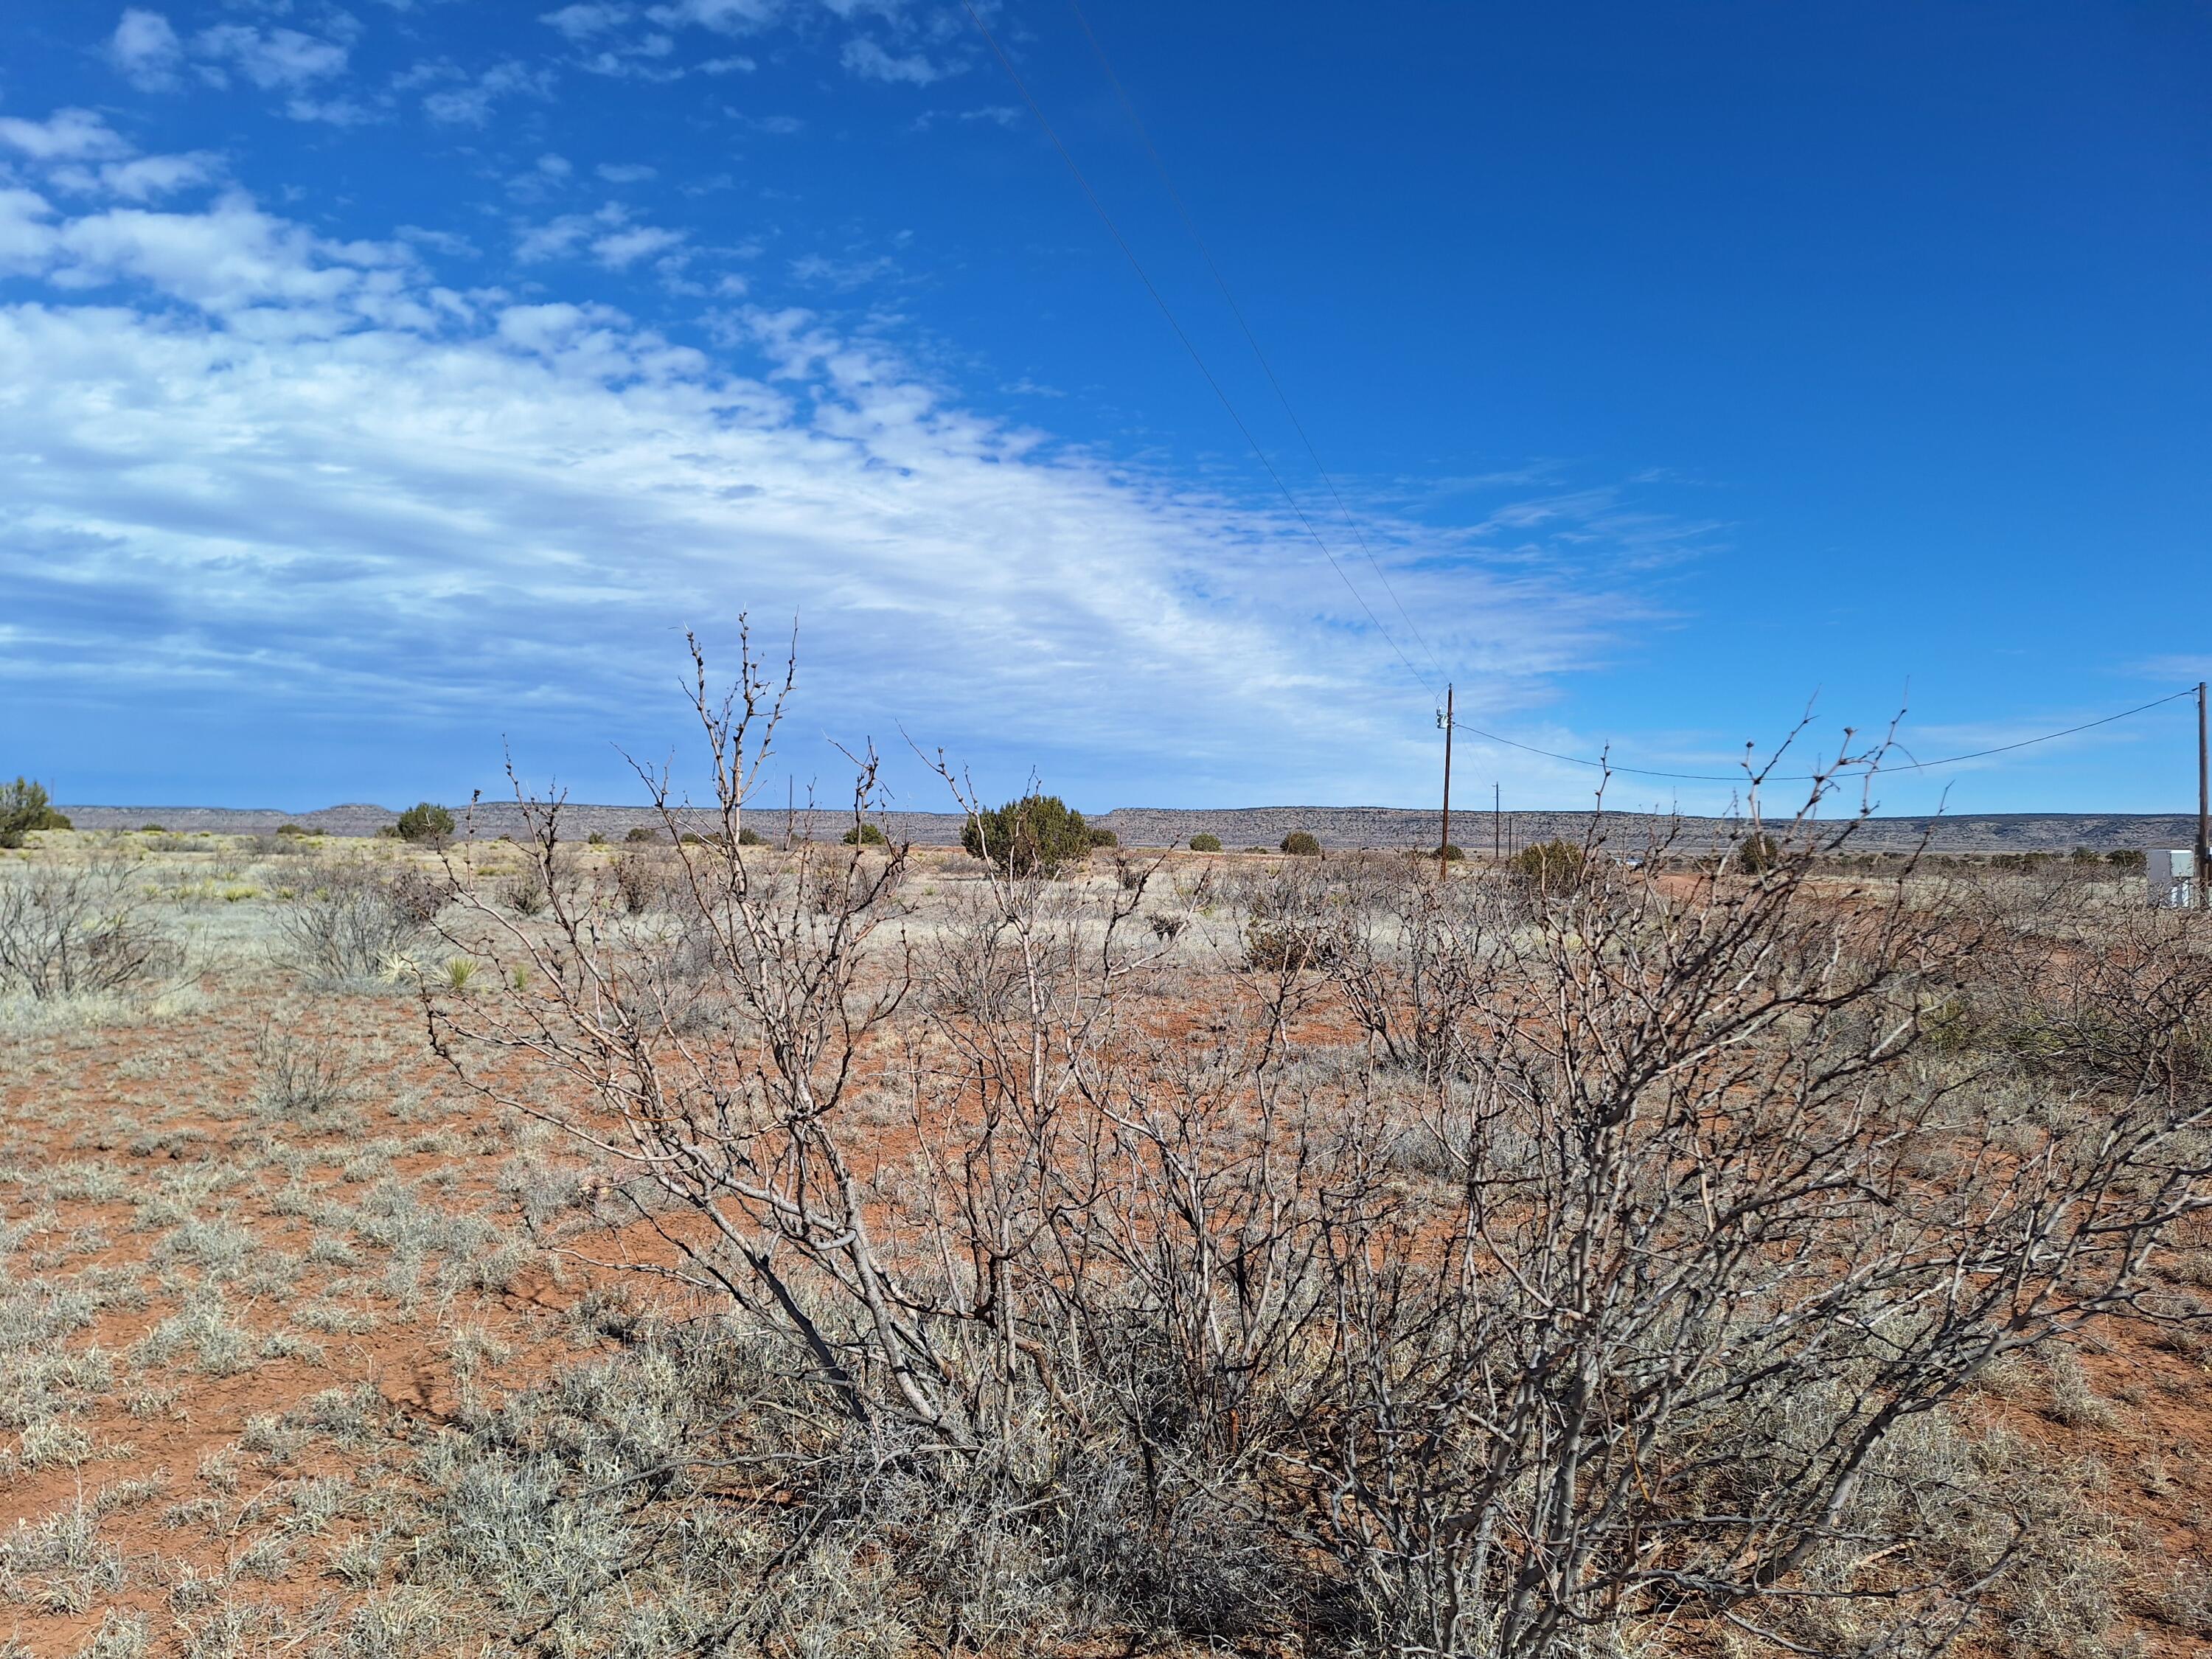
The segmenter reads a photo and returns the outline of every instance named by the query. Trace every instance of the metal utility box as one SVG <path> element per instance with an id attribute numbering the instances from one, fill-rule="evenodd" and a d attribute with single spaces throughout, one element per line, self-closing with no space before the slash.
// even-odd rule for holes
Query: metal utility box
<path id="1" fill-rule="evenodd" d="M 2192 849 L 2151 849 L 2146 855 L 2148 896 L 2153 908 L 2189 908 L 2194 900 L 2195 859 Z"/>

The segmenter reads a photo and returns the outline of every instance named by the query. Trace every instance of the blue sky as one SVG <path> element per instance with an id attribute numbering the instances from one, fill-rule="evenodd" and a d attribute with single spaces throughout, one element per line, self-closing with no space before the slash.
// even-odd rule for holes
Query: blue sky
<path id="1" fill-rule="evenodd" d="M 0 772 L 31 771 L 69 800 L 283 805 L 459 797 L 498 782 L 501 751 L 588 799 L 634 797 L 619 752 L 668 753 L 687 625 L 726 661 L 738 611 L 775 640 L 799 617 L 802 689 L 785 747 L 801 783 L 838 775 L 830 741 L 877 740 L 902 805 L 939 805 L 902 732 L 1007 793 L 1032 771 L 1080 805 L 1428 800 L 1435 789 L 1434 683 L 1453 680 L 1465 720 L 1545 748 L 1678 771 L 1720 772 L 1814 708 L 1817 747 L 1909 707 L 1906 740 L 1922 756 L 1986 747 L 2138 704 L 2212 667 L 2192 593 L 2212 518 L 2212 15 L 2197 5 L 1364 7 L 1089 3 L 1088 18 L 1334 483 L 1316 473 L 1066 3 L 993 3 L 981 13 L 1353 588 L 1332 570 L 1168 326 L 962 8 L 907 0 L 678 0 L 540 5 L 196 0 L 136 8 L 16 0 L 0 31 Z M 1885 810 L 2177 809 L 2193 801 L 2190 719 L 2182 704 L 1996 764 L 1882 780 Z M 1462 735 L 1460 788 L 1530 806 L 1585 802 L 1585 773 Z M 1615 803 L 1720 806 L 1729 787 L 1622 778 Z"/>

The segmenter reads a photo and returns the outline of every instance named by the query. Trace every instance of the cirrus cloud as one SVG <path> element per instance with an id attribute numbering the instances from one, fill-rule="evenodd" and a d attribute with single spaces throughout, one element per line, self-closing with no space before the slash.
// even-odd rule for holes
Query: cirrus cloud
<path id="1" fill-rule="evenodd" d="M 665 671 L 672 629 L 742 608 L 805 614 L 819 715 L 846 731 L 903 724 L 972 755 L 1083 754 L 1189 798 L 1285 788 L 1388 796 L 1428 763 L 1388 647 L 1282 512 L 1131 468 L 963 408 L 881 340 L 843 334 L 807 312 L 747 305 L 702 318 L 713 354 L 669 338 L 607 305 L 442 286 L 429 261 L 475 256 L 454 234 L 403 226 L 391 240 L 326 236 L 228 186 L 215 155 L 144 156 L 90 112 L 66 108 L 43 120 L 0 119 L 0 144 L 21 159 L 0 199 L 0 266 L 40 286 L 0 314 L 0 464 L 15 481 L 0 514 L 0 601 L 16 709 L 117 688 L 165 704 L 178 687 L 234 700 L 282 672 L 300 709 L 503 696 L 608 721 Z M 1579 541 L 1630 546 L 1639 533 L 1607 491 L 1561 492 L 1501 505 L 1470 539 L 1382 513 L 1369 529 L 1403 597 L 1449 657 L 1482 667 L 1495 708 L 1541 701 L 1551 677 L 1586 663 L 1634 608 L 1556 562 Z M 581 258 L 610 273 L 653 261 L 673 293 L 688 237 L 611 204 L 517 229 L 520 259 Z M 801 258 L 793 277 L 845 288 L 882 267 Z M 217 192 L 191 210 L 155 201 L 211 184 Z M 573 180 L 579 170 L 549 154 L 538 175 Z"/>
<path id="2" fill-rule="evenodd" d="M 191 213 L 114 206 L 73 215 L 27 190 L 0 194 L 0 249 L 46 293 L 0 310 L 0 462 L 15 482 L 0 512 L 0 608 L 18 619 L 0 675 L 16 696 L 246 696 L 279 675 L 301 708 L 475 699 L 607 732 L 668 669 L 675 629 L 752 611 L 804 618 L 811 717 L 844 731 L 906 728 L 994 763 L 1082 749 L 1097 775 L 1140 773 L 1183 799 L 1286 789 L 1389 797 L 1429 765 L 1397 667 L 1293 526 L 1276 511 L 1152 476 L 961 407 L 884 345 L 845 336 L 805 311 L 744 307 L 720 316 L 721 355 L 681 344 L 605 306 L 468 297 L 441 286 L 404 244 L 324 238 L 233 191 Z M 1371 534 L 1408 604 L 1427 617 L 1480 617 L 1484 638 L 1437 641 L 1486 665 L 1496 699 L 1540 698 L 1547 678 L 1587 660 L 1625 611 L 1619 598 L 1504 560 L 1492 569 L 1417 526 L 1376 520 Z"/>

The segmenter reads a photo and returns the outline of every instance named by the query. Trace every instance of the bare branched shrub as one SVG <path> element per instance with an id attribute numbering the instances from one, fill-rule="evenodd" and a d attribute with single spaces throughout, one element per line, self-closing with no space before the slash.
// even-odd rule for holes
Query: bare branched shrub
<path id="1" fill-rule="evenodd" d="M 1245 876 L 1233 884 L 1232 897 L 1244 913 L 1244 966 L 1262 975 L 1296 974 L 1325 965 L 1335 948 L 1340 925 L 1339 894 L 1315 865 L 1271 866 Z"/>
<path id="2" fill-rule="evenodd" d="M 546 908 L 549 899 L 549 885 L 543 874 L 533 866 L 499 884 L 497 896 L 500 902 L 519 916 L 526 918 L 538 915 Z"/>
<path id="3" fill-rule="evenodd" d="M 739 838 L 744 800 L 769 753 L 787 690 L 773 692 L 747 651 L 737 690 L 717 703 L 695 644 L 696 699 L 717 788 L 720 833 L 675 845 L 691 945 L 703 954 L 734 1018 L 723 1030 L 693 1036 L 647 957 L 601 899 L 555 880 L 559 805 L 524 802 L 532 857 L 550 895 L 544 922 L 528 933 L 473 895 L 460 902 L 545 995 L 428 1005 L 433 1040 L 468 1079 L 521 1110 L 548 1116 L 606 1152 L 634 1160 L 662 1196 L 710 1224 L 707 1237 L 663 1228 L 684 1262 L 678 1276 L 800 1333 L 841 1409 L 858 1421 L 872 1421 L 884 1404 L 915 1422 L 946 1429 L 951 1407 L 918 1332 L 893 1293 L 837 1121 L 866 1036 L 896 1008 L 906 989 L 901 975 L 863 984 L 864 949 L 892 910 L 906 867 L 905 850 L 807 844 L 775 872 Z M 588 1107 L 572 1115 L 511 1097 L 468 1063 L 486 1048 L 539 1055 L 589 1089 Z M 813 1273 L 847 1295 L 830 1322 L 810 1312 L 799 1275 Z M 872 805 L 873 766 L 866 763 L 855 790 L 855 817 Z M 656 802 L 674 837 L 678 808 L 660 785 Z"/>
<path id="4" fill-rule="evenodd" d="M 438 890 L 421 872 L 410 869 L 393 870 L 366 860 L 348 860 L 319 869 L 314 883 L 286 904 L 276 922 L 280 949 L 292 964 L 314 978 L 332 981 L 362 981 L 391 972 L 393 963 L 423 941 L 441 901 Z"/>
<path id="5" fill-rule="evenodd" d="M 1327 955 L 1330 969 L 1356 1022 L 1393 1064 L 1413 1069 L 1431 1083 L 1460 1069 L 1472 1014 L 1495 985 L 1506 940 L 1521 914 L 1513 896 L 1492 883 L 1466 880 L 1430 881 L 1378 865 L 1351 886 Z"/>
<path id="6" fill-rule="evenodd" d="M 42 1000 L 123 990 L 174 969 L 180 954 L 146 914 L 127 861 L 94 860 L 80 863 L 33 863 L 0 875 L 0 990 Z"/>
<path id="7" fill-rule="evenodd" d="M 309 1123 L 323 1118 L 352 1098 L 354 1071 L 338 1046 L 309 1036 L 291 1026 L 271 1023 L 265 1024 L 257 1036 L 253 1054 L 256 1077 L 255 1109 L 258 1115 L 291 1123 Z"/>
<path id="8" fill-rule="evenodd" d="M 665 905 L 671 890 L 675 861 L 649 838 L 641 843 L 628 842 L 609 863 L 608 872 L 616 900 L 623 915 L 637 915 Z"/>
<path id="9" fill-rule="evenodd" d="M 1956 889 L 1951 902 L 1972 917 L 1983 943 L 1942 1018 L 1944 1041 L 2003 1060 L 2018 1073 L 2080 1084 L 2094 1080 L 2130 1088 L 2185 1088 L 2212 1078 L 2212 954 L 2190 913 L 2148 909 L 2131 902 L 2135 895 L 2094 884 L 2068 865 L 2057 865 L 2026 880 L 1993 880 Z"/>
<path id="10" fill-rule="evenodd" d="M 751 1382 L 702 1385 L 723 1413 L 662 1424 L 629 1449 L 580 1401 L 573 1455 L 519 1434 L 497 1471 L 449 1481 L 456 1540 L 471 1504 L 502 1516 L 457 1553 L 502 1574 L 546 1537 L 564 1551 L 513 1605 L 520 1640 L 657 1584 L 650 1613 L 672 1643 L 1030 1648 L 1084 1631 L 1411 1655 L 1542 1656 L 1620 1650 L 1650 1626 L 1776 1650 L 1933 1653 L 1972 1624 L 2062 1518 L 2037 1491 L 1982 1467 L 1954 1403 L 1980 1374 L 2105 1318 L 2183 1316 L 2180 1301 L 2147 1302 L 2146 1260 L 2172 1226 L 2212 1205 L 2212 1138 L 2187 1071 L 2197 932 L 2069 933 L 1932 890 L 1911 865 L 1847 887 L 1817 875 L 1849 826 L 1774 824 L 1763 864 L 1583 856 L 1562 886 L 1350 860 L 1278 866 L 1236 886 L 1245 972 L 1212 981 L 1227 1005 L 1193 1010 L 1182 963 L 1143 921 L 1150 879 L 1075 884 L 997 862 L 925 925 L 906 908 L 906 850 L 807 845 L 773 861 L 744 846 L 739 820 L 783 706 L 749 653 L 730 696 L 712 697 L 695 647 L 696 710 L 716 784 L 718 833 L 674 847 L 684 972 L 717 1011 L 702 1023 L 672 990 L 669 929 L 556 878 L 560 804 L 522 801 L 549 905 L 532 926 L 465 894 L 459 914 L 505 954 L 496 996 L 422 992 L 435 1043 L 470 1085 L 629 1164 L 617 1202 L 665 1245 L 655 1270 L 721 1300 Z M 2001 1090 L 1944 1024 L 2008 939 L 2068 961 L 2106 1036 L 2056 1097 L 2029 1067 Z M 687 1518 L 711 1491 L 720 1539 L 639 1522 L 661 1492 Z M 2094 1595 L 2048 1570 L 2052 1628 L 2087 1629 Z M 904 1101 L 895 1153 L 860 1099 Z M 733 1590 L 712 1616 L 687 1588 L 704 1574 Z M 549 1088 L 517 1087 L 514 1058 L 540 1061 Z M 860 758 L 853 810 L 872 803 L 873 758 Z"/>

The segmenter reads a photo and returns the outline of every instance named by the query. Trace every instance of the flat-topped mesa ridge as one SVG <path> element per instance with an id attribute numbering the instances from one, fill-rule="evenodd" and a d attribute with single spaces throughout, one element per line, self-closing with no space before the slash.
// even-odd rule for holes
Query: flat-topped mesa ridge
<path id="1" fill-rule="evenodd" d="M 1087 817 L 1094 826 L 1113 831 L 1125 847 L 1186 847 L 1193 835 L 1212 834 L 1228 848 L 1275 848 L 1293 830 L 1310 832 L 1327 851 L 1435 848 L 1443 826 L 1436 809 L 1355 806 L 1264 806 L 1233 808 L 1121 807 Z M 2191 845 L 2195 819 L 2185 814 L 2026 813 L 1870 817 L 1855 828 L 1850 845 L 1864 852 L 1907 852 L 1923 843 L 1935 853 L 2065 852 L 2083 846 L 2099 852 Z M 78 830 L 135 830 L 150 823 L 179 833 L 269 834 L 285 823 L 336 836 L 368 836 L 398 820 L 398 810 L 370 803 L 349 803 L 307 811 L 170 805 L 62 805 Z M 1508 811 L 1501 826 L 1486 807 L 1453 812 L 1453 840 L 1473 853 L 1486 851 L 1500 832 L 1513 847 L 1557 838 L 1579 842 L 1594 830 L 1587 810 Z M 1741 819 L 1605 812 L 1595 831 L 1607 844 L 1628 851 L 1661 836 L 1697 845 L 1740 832 Z M 661 815 L 651 807 L 568 802 L 561 808 L 564 832 L 580 840 L 595 832 L 615 841 L 636 826 L 661 827 Z M 957 846 L 964 818 L 958 813 L 894 811 L 874 816 L 891 836 L 924 846 Z M 506 799 L 451 807 L 461 834 L 483 839 L 523 832 L 521 809 Z M 746 812 L 745 821 L 772 839 L 787 827 L 784 808 L 762 807 Z M 811 818 L 817 837 L 842 831 L 842 812 L 817 809 Z M 708 829 L 708 815 L 691 811 L 679 815 Z M 800 810 L 793 826 L 805 833 L 809 814 Z"/>

